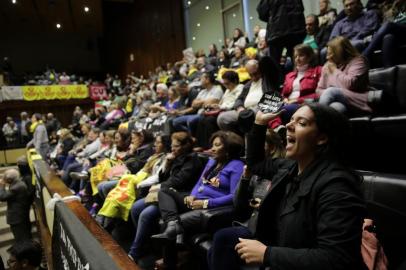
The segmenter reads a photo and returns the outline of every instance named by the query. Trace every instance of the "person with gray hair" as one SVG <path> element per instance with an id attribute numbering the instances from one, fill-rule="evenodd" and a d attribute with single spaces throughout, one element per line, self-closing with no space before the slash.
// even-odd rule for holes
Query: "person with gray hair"
<path id="1" fill-rule="evenodd" d="M 2 179 L 0 179 L 0 201 L 4 201 L 7 202 L 7 214 L 6 218 L 7 224 L 9 224 L 15 240 L 17 242 L 22 242 L 28 240 L 32 238 L 31 233 L 31 225 L 29 217 L 30 206 L 32 201 L 25 182 L 21 181 L 19 171 L 15 169 L 9 169 L 4 172 L 4 175 Z M 7 184 L 9 187 L 6 191 L 6 186 Z"/>
<path id="2" fill-rule="evenodd" d="M 241 93 L 235 102 L 232 110 L 220 113 L 217 120 L 218 127 L 222 130 L 234 131 L 238 131 L 238 117 L 240 112 L 246 109 L 257 110 L 257 105 L 263 95 L 264 91 L 262 81 L 262 76 L 259 68 L 259 64 L 257 60 L 250 60 L 246 63 L 245 67 L 251 78 L 251 79 L 244 87 Z"/>
<path id="3" fill-rule="evenodd" d="M 27 143 L 26 147 L 29 148 L 34 147 L 44 160 L 46 160 L 48 151 L 49 151 L 49 147 L 48 134 L 45 126 L 41 119 L 42 119 L 42 115 L 38 113 L 34 113 L 36 114 L 33 114 L 31 120 L 33 125 L 35 126 L 34 129 L 33 139 L 29 142 Z"/>

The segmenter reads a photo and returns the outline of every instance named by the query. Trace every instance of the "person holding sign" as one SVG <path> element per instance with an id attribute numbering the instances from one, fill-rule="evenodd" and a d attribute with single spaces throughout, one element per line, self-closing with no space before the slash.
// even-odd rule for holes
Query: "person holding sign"
<path id="1" fill-rule="evenodd" d="M 287 135 L 286 158 L 265 158 L 264 146 L 267 123 L 278 115 L 273 113 L 265 114 L 259 111 L 256 116 L 255 123 L 247 137 L 247 168 L 243 175 L 246 179 L 252 174 L 268 179 L 272 179 L 272 186 L 264 198 L 258 211 L 257 222 L 254 235 L 248 228 L 241 226 L 222 229 L 215 234 L 212 247 L 208 256 L 210 270 L 225 269 L 240 269 L 240 264 L 246 264 L 267 267 L 271 269 L 363 269 L 360 249 L 363 217 L 365 213 L 365 207 L 360 188 L 361 180 L 356 174 L 345 166 L 345 148 L 348 144 L 350 123 L 343 115 L 328 106 L 312 103 L 301 106 L 295 113 L 287 126 Z"/>

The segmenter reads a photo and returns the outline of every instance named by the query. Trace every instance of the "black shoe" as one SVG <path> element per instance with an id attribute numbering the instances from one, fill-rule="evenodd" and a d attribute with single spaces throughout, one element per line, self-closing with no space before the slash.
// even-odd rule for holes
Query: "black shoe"
<path id="1" fill-rule="evenodd" d="M 177 238 L 177 236 L 183 234 L 183 230 L 184 231 L 182 227 L 179 223 L 179 221 L 175 220 L 177 221 L 169 221 L 166 228 L 164 232 L 160 234 L 152 235 L 151 238 L 155 239 L 171 241 L 175 241 Z"/>
<path id="2" fill-rule="evenodd" d="M 89 178 L 89 177 L 88 173 L 76 172 L 72 172 L 68 175 L 73 179 L 71 180 L 88 180 Z"/>

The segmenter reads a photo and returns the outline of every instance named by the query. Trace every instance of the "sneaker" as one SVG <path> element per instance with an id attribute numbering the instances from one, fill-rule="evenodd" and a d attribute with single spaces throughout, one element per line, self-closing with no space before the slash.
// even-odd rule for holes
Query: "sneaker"
<path id="1" fill-rule="evenodd" d="M 72 172 L 68 175 L 73 179 L 71 180 L 88 180 L 89 178 L 89 177 L 88 173 L 78 172 Z"/>
<path id="2" fill-rule="evenodd" d="M 94 218 L 95 218 L 99 209 L 99 205 L 96 203 L 94 203 L 89 211 L 90 215 Z"/>

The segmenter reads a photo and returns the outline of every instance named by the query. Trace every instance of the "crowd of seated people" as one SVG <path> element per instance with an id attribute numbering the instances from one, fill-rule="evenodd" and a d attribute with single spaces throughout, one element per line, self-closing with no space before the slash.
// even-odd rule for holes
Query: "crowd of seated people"
<path id="1" fill-rule="evenodd" d="M 86 113 L 79 107 L 73 112 L 71 126 L 60 129 L 51 114 L 43 122 L 38 114 L 32 117 L 32 128 L 20 133 L 29 146 L 33 146 L 51 163 L 66 185 L 81 197 L 97 221 L 110 233 L 117 227 L 117 220 L 131 222 L 135 235 L 128 255 L 137 262 L 153 251 L 148 248 L 153 240 L 163 243 L 165 263 L 169 270 L 176 267 L 176 248 L 186 236 L 200 231 L 200 211 L 231 205 L 236 201 L 238 213 L 242 212 L 239 226 L 217 231 L 208 260 L 211 269 L 237 269 L 242 262 L 278 268 L 319 269 L 356 269 L 362 263 L 360 254 L 362 219 L 365 214 L 359 188 L 359 180 L 343 163 L 342 152 L 348 127 L 345 117 L 371 113 L 373 109 L 367 102 L 368 82 L 368 54 L 362 51 L 371 36 L 373 44 L 382 43 L 382 31 L 401 39 L 392 26 L 383 26 L 386 30 L 379 30 L 379 13 L 374 9 L 364 11 L 359 0 L 344 0 L 345 13 L 338 16 L 327 0 L 320 0 L 320 15 L 301 16 L 302 30 L 290 41 L 292 46 L 287 59 L 282 51 L 268 51 L 276 41 L 283 42 L 282 36 L 275 37 L 258 29 L 251 43 L 238 28 L 229 43 L 220 50 L 211 43 L 209 56 L 199 51 L 193 64 L 185 60 L 159 67 L 144 78 L 129 74 L 124 83 L 116 76 L 107 75 L 105 82 L 110 97 Z M 282 110 L 275 113 L 262 113 L 257 105 L 265 93 L 278 93 L 283 101 Z M 369 29 L 359 38 L 345 32 L 356 29 L 352 24 Z M 394 0 L 395 17 L 405 13 L 404 4 Z M 52 139 L 44 139 L 56 133 L 55 146 L 48 146 Z M 4 130 L 11 134 L 14 129 L 9 122 Z M 159 232 L 159 217 L 163 220 L 165 229 Z M 395 29 L 401 29 L 404 22 L 396 20 Z M 391 6 L 387 0 L 376 8 Z M 248 45 L 255 48 L 252 58 Z M 27 116 L 20 122 L 27 126 Z M 258 217 L 247 219 L 254 212 Z M 321 56 L 325 47 L 325 62 Z M 261 13 L 260 19 L 269 19 Z"/>

